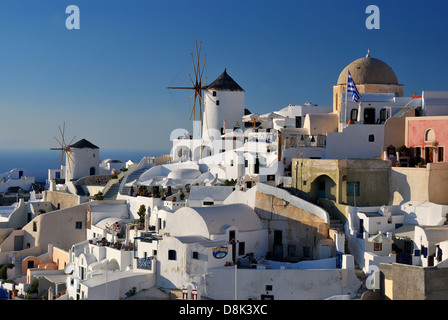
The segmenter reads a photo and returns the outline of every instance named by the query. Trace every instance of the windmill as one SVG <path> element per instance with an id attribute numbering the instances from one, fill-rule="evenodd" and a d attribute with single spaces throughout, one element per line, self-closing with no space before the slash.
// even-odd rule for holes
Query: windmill
<path id="1" fill-rule="evenodd" d="M 190 116 L 190 121 L 193 117 L 193 121 L 197 120 L 196 119 L 196 104 L 198 101 L 199 107 L 199 119 L 202 123 L 202 104 L 204 101 L 202 97 L 202 90 L 206 88 L 205 84 L 207 80 L 206 78 L 203 84 L 202 81 L 205 65 L 206 56 L 204 53 L 204 59 L 202 65 L 202 70 L 201 67 L 201 53 L 202 41 L 199 45 L 195 41 L 196 51 L 196 57 L 192 54 L 191 54 L 194 70 L 194 82 L 190 74 L 189 77 L 192 87 L 168 87 L 168 89 L 187 89 L 194 90 L 194 92 L 189 98 L 194 97 L 193 107 Z"/>
<path id="2" fill-rule="evenodd" d="M 60 161 L 60 168 L 62 165 L 65 153 L 66 158 L 66 162 L 68 165 L 70 173 L 71 171 L 71 167 L 70 163 L 74 161 L 73 160 L 70 156 L 70 146 L 76 137 L 76 136 L 72 139 L 70 143 L 67 145 L 65 141 L 65 121 L 63 124 L 63 128 L 61 129 L 60 125 L 59 127 L 59 131 L 61 135 L 61 141 L 55 137 L 54 137 L 60 146 L 60 148 L 50 148 L 50 150 L 57 150 L 61 151 L 61 154 L 55 162 Z"/>

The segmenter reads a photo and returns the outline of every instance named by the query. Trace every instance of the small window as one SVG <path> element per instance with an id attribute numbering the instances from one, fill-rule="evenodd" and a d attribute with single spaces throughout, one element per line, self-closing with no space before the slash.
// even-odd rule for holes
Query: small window
<path id="1" fill-rule="evenodd" d="M 360 183 L 358 182 L 347 182 L 347 196 L 360 196 Z"/>
<path id="2" fill-rule="evenodd" d="M 273 290 L 273 286 L 271 285 L 266 285 L 265 287 L 266 291 L 272 291 Z"/>
<path id="3" fill-rule="evenodd" d="M 374 134 L 370 134 L 368 138 L 369 143 L 370 142 L 374 142 L 375 140 Z"/>
<path id="4" fill-rule="evenodd" d="M 213 91 L 212 94 L 214 97 L 217 96 L 217 92 L 215 91 Z"/>
<path id="5" fill-rule="evenodd" d="M 210 206 L 214 205 L 214 202 L 212 201 L 203 201 L 203 205 L 206 206 Z"/>
<path id="6" fill-rule="evenodd" d="M 438 155 L 438 162 L 443 162 L 444 160 L 444 147 L 438 147 L 437 151 Z"/>
<path id="7" fill-rule="evenodd" d="M 427 130 L 426 131 L 424 137 L 425 142 L 431 142 L 435 140 L 435 135 L 434 130 L 430 129 L 429 129 Z"/>
<path id="8" fill-rule="evenodd" d="M 75 226 L 76 229 L 82 229 L 82 222 L 80 221 L 76 221 Z"/>
<path id="9" fill-rule="evenodd" d="M 243 256 L 241 255 L 245 255 L 245 242 L 239 242 L 239 246 L 238 255 Z"/>
<path id="10" fill-rule="evenodd" d="M 304 258 L 310 258 L 311 256 L 311 248 L 309 247 L 305 247 L 307 246 L 303 247 L 303 254 Z"/>
<path id="11" fill-rule="evenodd" d="M 168 259 L 171 260 L 177 260 L 176 253 L 176 251 L 174 250 L 169 250 L 168 253 Z"/>
<path id="12" fill-rule="evenodd" d="M 192 253 L 192 257 L 193 259 L 198 260 L 199 258 L 199 253 L 197 251 L 193 251 Z"/>
<path id="13" fill-rule="evenodd" d="M 374 243 L 374 251 L 382 251 L 382 243 Z"/>
<path id="14" fill-rule="evenodd" d="M 220 101 L 218 100 L 216 100 L 216 105 L 219 105 L 220 103 Z"/>
<path id="15" fill-rule="evenodd" d="M 352 109 L 350 115 L 350 120 L 357 121 L 358 115 L 358 109 Z"/>
<path id="16" fill-rule="evenodd" d="M 387 109 L 384 108 L 380 110 L 380 123 L 384 123 L 387 119 Z"/>
<path id="17" fill-rule="evenodd" d="M 37 223 L 35 222 L 33 222 L 33 231 L 36 232 L 37 230 Z"/>

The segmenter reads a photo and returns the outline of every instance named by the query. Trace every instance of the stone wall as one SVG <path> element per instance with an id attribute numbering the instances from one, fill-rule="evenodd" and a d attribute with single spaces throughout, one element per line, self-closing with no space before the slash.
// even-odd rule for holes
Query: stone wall
<path id="1" fill-rule="evenodd" d="M 47 201 L 51 203 L 54 208 L 59 209 L 63 209 L 72 207 L 77 205 L 81 203 L 81 198 L 80 196 L 69 193 L 55 191 L 51 191 L 47 190 L 44 194 L 44 201 Z"/>
<path id="2" fill-rule="evenodd" d="M 380 264 L 381 286 L 381 292 L 384 299 L 393 300 L 444 300 L 448 299 L 448 269 L 444 268 L 430 267 L 423 268 L 423 267 L 400 264 Z"/>
<path id="3" fill-rule="evenodd" d="M 281 259 L 298 260 L 309 254 L 308 258 L 313 258 L 317 245 L 320 240 L 328 238 L 329 234 L 329 224 L 316 215 L 294 205 L 285 200 L 270 194 L 260 192 L 256 192 L 255 199 L 255 211 L 259 216 L 265 227 L 268 228 L 268 251 L 273 258 L 280 258 L 275 254 L 280 254 L 279 252 L 275 253 L 275 245 L 280 246 L 281 250 Z M 275 232 L 278 236 L 281 231 L 281 239 L 276 238 Z M 311 248 L 305 255 L 304 248 Z"/>
<path id="4" fill-rule="evenodd" d="M 108 175 L 98 175 L 88 176 L 78 179 L 77 182 L 78 185 L 99 186 L 106 186 L 107 182 L 108 183 L 111 178 L 111 174 L 106 174 Z"/>

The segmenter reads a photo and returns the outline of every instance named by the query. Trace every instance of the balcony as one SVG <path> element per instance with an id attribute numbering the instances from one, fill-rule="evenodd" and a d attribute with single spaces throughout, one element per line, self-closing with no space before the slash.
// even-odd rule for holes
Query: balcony
<path id="1" fill-rule="evenodd" d="M 307 135 L 301 134 L 303 135 L 289 136 L 285 141 L 285 149 L 291 148 L 306 147 L 326 147 L 326 135 L 321 134 L 317 135 Z"/>

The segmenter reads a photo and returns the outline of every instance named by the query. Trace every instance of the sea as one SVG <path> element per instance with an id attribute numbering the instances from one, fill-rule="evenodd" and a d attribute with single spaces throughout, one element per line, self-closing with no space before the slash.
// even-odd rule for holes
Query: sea
<path id="1" fill-rule="evenodd" d="M 56 150 L 42 149 L 29 149 L 25 150 L 19 149 L 0 149 L 0 174 L 6 173 L 13 169 L 24 169 L 28 176 L 34 176 L 36 182 L 45 182 L 48 177 L 48 169 L 56 169 L 60 167 L 60 158 L 61 152 Z M 148 156 L 160 156 L 165 154 L 169 154 L 170 151 L 159 150 L 155 151 L 145 150 L 116 150 L 100 149 L 100 161 L 111 158 L 122 160 L 124 162 L 131 160 L 136 163 L 140 162 L 143 157 Z"/>

